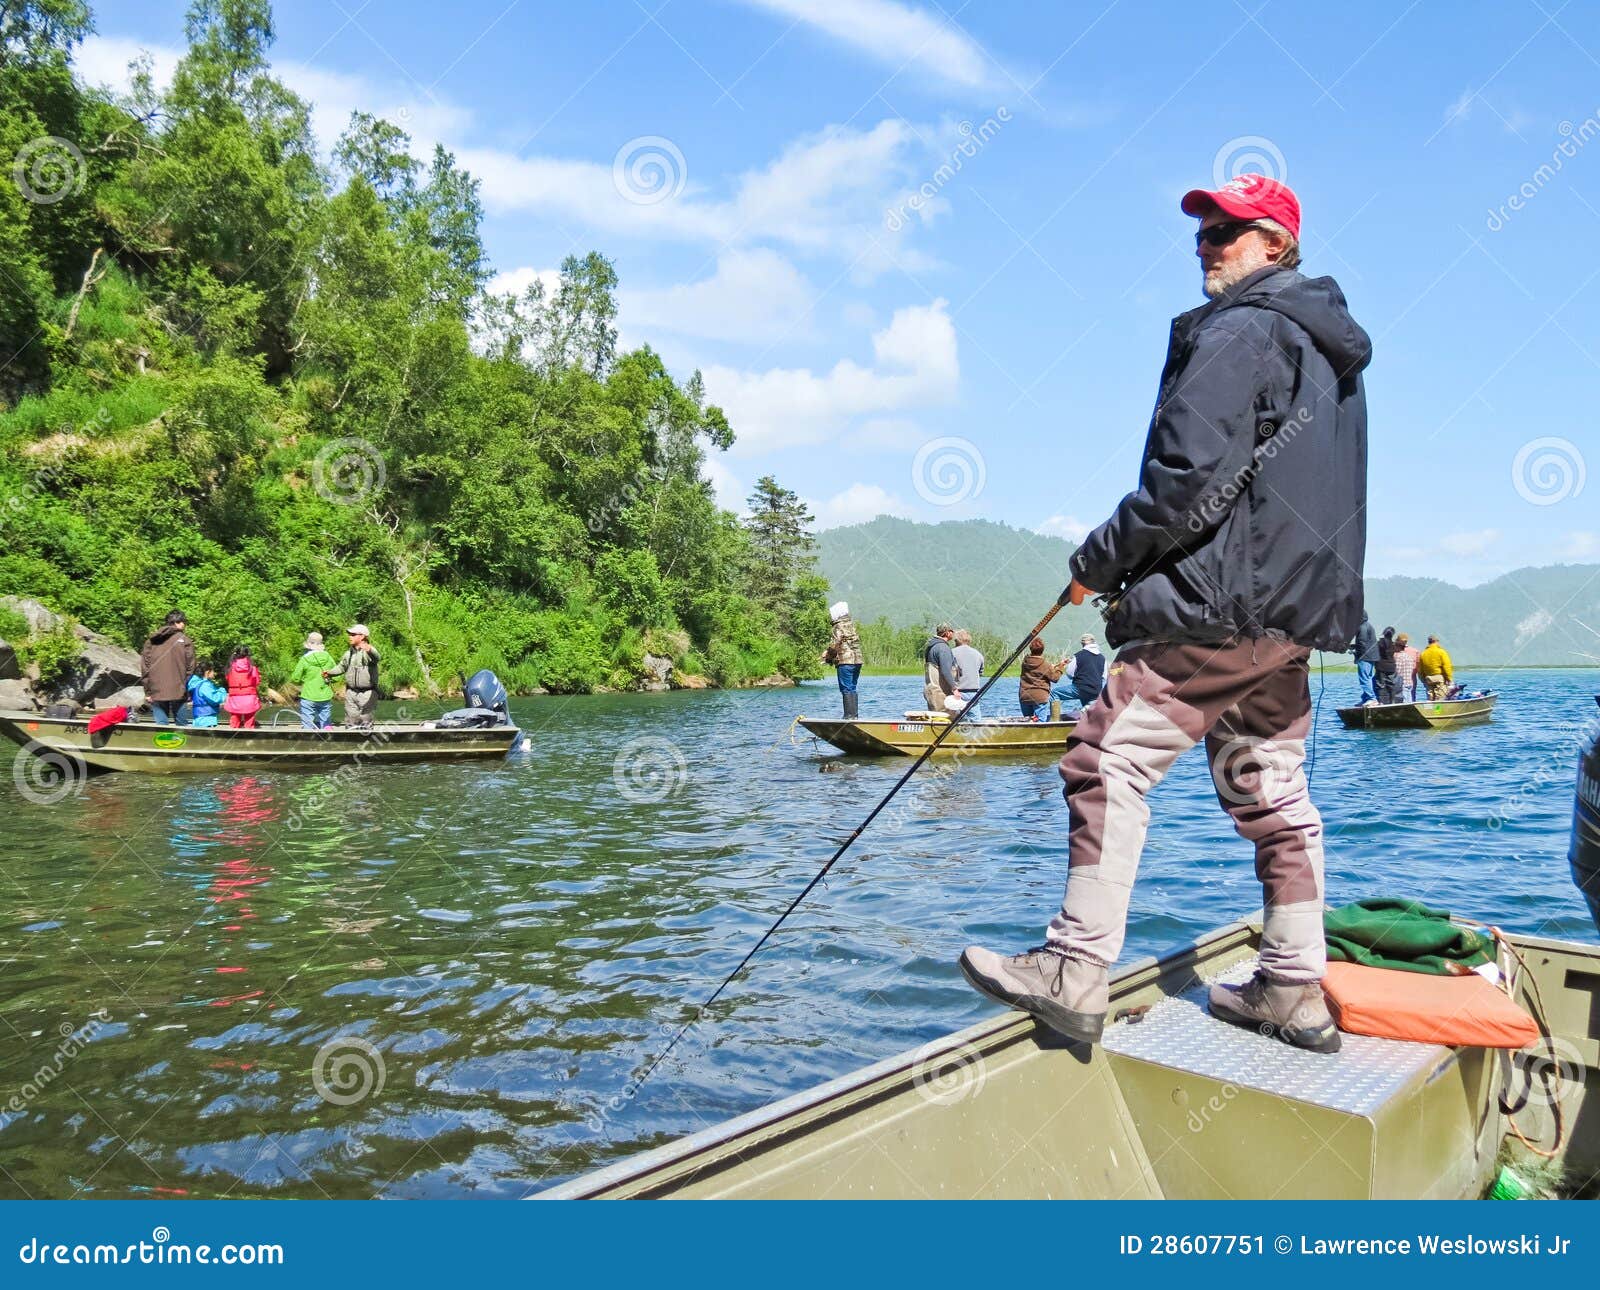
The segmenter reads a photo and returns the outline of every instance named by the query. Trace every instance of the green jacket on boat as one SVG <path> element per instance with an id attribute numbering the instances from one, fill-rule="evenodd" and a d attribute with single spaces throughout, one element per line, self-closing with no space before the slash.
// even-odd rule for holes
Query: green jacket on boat
<path id="1" fill-rule="evenodd" d="M 297 664 L 289 680 L 300 687 L 300 698 L 315 702 L 330 701 L 333 697 L 333 687 L 323 675 L 323 668 L 332 671 L 336 663 L 326 649 L 305 652 Z"/>
<path id="2" fill-rule="evenodd" d="M 1439 975 L 1460 975 L 1495 960 L 1493 937 L 1451 922 L 1448 913 L 1408 899 L 1369 898 L 1325 912 L 1324 919 L 1328 960 Z"/>

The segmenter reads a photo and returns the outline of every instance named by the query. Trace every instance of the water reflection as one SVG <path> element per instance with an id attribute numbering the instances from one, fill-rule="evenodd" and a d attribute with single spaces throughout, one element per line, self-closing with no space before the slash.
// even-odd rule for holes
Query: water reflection
<path id="1" fill-rule="evenodd" d="M 45 811 L 14 797 L 0 828 L 8 862 L 0 889 L 0 951 L 7 963 L 5 1017 L 21 1037 L 5 1070 L 16 1085 L 55 1060 L 60 1028 L 103 1006 L 112 1021 L 0 1126 L 4 1194 L 120 1196 L 170 1188 L 196 1195 L 514 1195 L 921 1043 L 991 1011 L 956 975 L 953 958 L 964 943 L 1031 944 L 1059 896 L 1066 855 L 1065 816 L 1051 759 L 963 759 L 951 772 L 915 780 L 647 1085 L 635 1076 L 905 768 L 790 746 L 782 735 L 796 714 L 828 706 L 829 689 L 604 698 L 519 704 L 531 751 L 497 766 L 367 767 L 359 774 L 95 778 L 70 803 Z M 1324 704 L 1314 788 L 1328 822 L 1330 897 L 1402 893 L 1525 930 L 1593 937 L 1563 862 L 1571 777 L 1530 794 L 1534 767 L 1571 761 L 1561 722 L 1592 707 L 1590 673 L 1507 674 L 1501 720 L 1470 731 L 1347 735 Z M 1152 952 L 1251 909 L 1259 899 L 1249 863 L 1194 756 L 1157 790 L 1151 838 L 1130 924 L 1129 956 Z M 639 738 L 671 741 L 683 755 L 683 776 L 659 801 L 627 796 L 613 771 L 618 749 Z M 319 1094 L 315 1073 L 354 1053 L 370 1073 L 368 1092 L 346 1103 Z M 915 678 L 866 678 L 864 711 L 915 706 Z"/>

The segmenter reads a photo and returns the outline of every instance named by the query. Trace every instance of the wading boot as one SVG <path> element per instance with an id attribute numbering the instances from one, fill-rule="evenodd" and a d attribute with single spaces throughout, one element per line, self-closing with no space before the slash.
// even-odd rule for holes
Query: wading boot
<path id="1" fill-rule="evenodd" d="M 1096 1043 L 1102 1036 L 1109 999 L 1107 968 L 1067 957 L 1046 946 L 1014 956 L 1005 956 L 977 947 L 968 947 L 960 957 L 960 967 L 967 980 L 982 993 L 999 1002 L 1030 1013 L 1056 1031 L 1077 1042 Z"/>
<path id="2" fill-rule="evenodd" d="M 1330 1013 L 1320 984 L 1276 982 L 1258 971 L 1253 978 L 1242 986 L 1214 984 L 1209 995 L 1210 1011 L 1219 1019 L 1278 1038 L 1295 1047 L 1319 1053 L 1331 1054 L 1340 1051 L 1341 1037 Z"/>
<path id="3" fill-rule="evenodd" d="M 1053 722 L 1057 722 L 1061 720 L 1061 701 L 1058 699 L 1051 699 L 1049 705 L 1049 721 Z"/>
<path id="4" fill-rule="evenodd" d="M 859 697 L 857 692 L 842 692 L 844 718 L 848 720 L 854 720 L 858 717 L 859 705 Z"/>

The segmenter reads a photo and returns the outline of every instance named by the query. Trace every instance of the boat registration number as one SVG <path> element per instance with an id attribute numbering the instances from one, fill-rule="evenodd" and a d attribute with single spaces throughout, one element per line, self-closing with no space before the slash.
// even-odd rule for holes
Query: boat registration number
<path id="1" fill-rule="evenodd" d="M 927 728 L 926 724 L 906 723 L 900 723 L 895 726 L 897 732 L 904 733 L 924 732 Z"/>
<path id="2" fill-rule="evenodd" d="M 158 733 L 153 736 L 152 741 L 155 747 L 163 749 L 174 749 L 181 748 L 186 742 L 186 736 L 176 731 Z"/>

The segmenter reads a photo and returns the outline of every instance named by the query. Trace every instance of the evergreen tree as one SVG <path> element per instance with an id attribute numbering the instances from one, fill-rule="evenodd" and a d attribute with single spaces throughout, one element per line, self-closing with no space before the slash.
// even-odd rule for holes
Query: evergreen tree
<path id="1" fill-rule="evenodd" d="M 750 536 L 750 553 L 747 576 L 751 599 L 774 614 L 778 622 L 787 628 L 793 621 L 798 580 L 813 569 L 815 541 L 808 528 L 814 520 L 797 494 L 778 485 L 772 475 L 761 476 L 747 501 L 748 517 L 744 524 Z"/>

